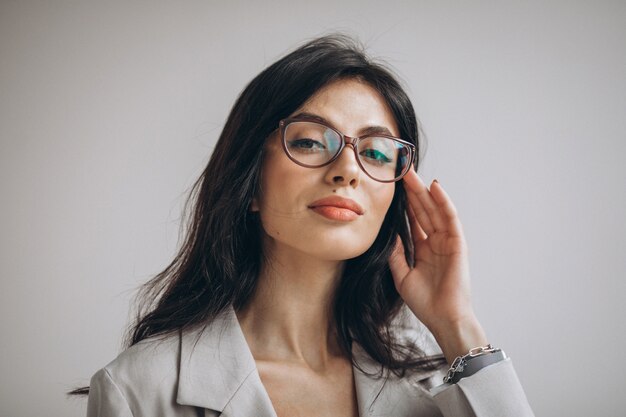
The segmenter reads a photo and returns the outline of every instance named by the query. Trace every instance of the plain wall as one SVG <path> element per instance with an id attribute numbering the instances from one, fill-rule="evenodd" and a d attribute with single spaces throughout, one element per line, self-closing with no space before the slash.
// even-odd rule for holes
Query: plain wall
<path id="1" fill-rule="evenodd" d="M 134 289 L 166 266 L 176 252 L 182 203 L 191 184 L 202 170 L 237 94 L 260 70 L 306 39 L 337 29 L 359 36 L 373 55 L 386 59 L 405 80 L 429 142 L 420 172 L 427 181 L 436 177 L 449 192 L 459 210 L 469 243 L 475 307 L 491 341 L 510 355 L 537 416 L 618 416 L 626 412 L 626 362 L 621 359 L 626 341 L 625 181 L 626 83 L 626 3 L 621 1 L 556 2 L 342 1 L 293 2 L 289 1 L 222 2 L 214 1 L 0 1 L 0 230 L 0 416 L 82 416 L 87 405 L 84 399 L 67 400 L 63 392 L 87 382 L 93 373 L 118 355 Z"/>

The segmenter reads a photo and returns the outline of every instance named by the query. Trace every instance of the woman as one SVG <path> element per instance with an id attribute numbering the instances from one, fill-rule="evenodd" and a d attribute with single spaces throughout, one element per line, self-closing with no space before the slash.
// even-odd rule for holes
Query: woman
<path id="1" fill-rule="evenodd" d="M 518 416 L 533 415 L 509 360 L 499 349 L 491 348 L 470 304 L 467 251 L 460 223 L 451 200 L 435 180 L 428 188 L 417 175 L 418 127 L 412 104 L 392 74 L 382 66 L 370 61 L 350 39 L 337 35 L 313 40 L 268 67 L 247 86 L 234 105 L 208 165 L 195 186 L 193 216 L 184 245 L 172 264 L 145 287 L 146 305 L 132 331 L 128 349 L 91 379 L 88 416 L 295 416 L 391 416 Z M 427 355 L 429 347 L 397 330 L 405 311 L 417 317 L 430 331 L 444 355 Z M 447 371 L 446 383 L 437 380 Z"/>

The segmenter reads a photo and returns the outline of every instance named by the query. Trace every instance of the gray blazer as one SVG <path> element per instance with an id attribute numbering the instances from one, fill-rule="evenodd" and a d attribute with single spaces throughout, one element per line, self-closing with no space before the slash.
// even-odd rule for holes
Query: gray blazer
<path id="1" fill-rule="evenodd" d="M 123 352 L 112 362 L 92 376 L 87 417 L 153 417 L 170 416 L 277 417 L 257 371 L 256 366 L 233 309 L 229 308 L 203 331 L 198 330 L 157 339 L 144 340 Z M 353 350 L 356 360 L 366 373 L 354 368 L 354 379 L 360 416 L 429 417 L 468 417 L 473 416 L 523 417 L 534 416 L 509 358 L 489 366 L 455 384 L 432 387 L 434 379 L 441 381 L 441 372 L 413 373 L 403 378 L 391 376 L 386 380 L 366 375 L 378 371 L 377 365 L 355 342 Z"/>

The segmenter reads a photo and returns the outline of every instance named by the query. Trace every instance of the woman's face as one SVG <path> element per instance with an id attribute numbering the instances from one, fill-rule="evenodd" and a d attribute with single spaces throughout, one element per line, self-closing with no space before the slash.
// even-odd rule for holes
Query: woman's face
<path id="1" fill-rule="evenodd" d="M 252 202 L 252 210 L 258 211 L 266 237 L 263 242 L 270 254 L 276 250 L 287 249 L 325 260 L 346 260 L 364 253 L 373 243 L 379 231 L 394 194 L 395 184 L 378 182 L 366 175 L 358 165 L 352 145 L 346 145 L 337 159 L 330 164 L 319 168 L 302 167 L 291 161 L 282 148 L 280 130 L 268 137 L 261 176 L 261 194 Z M 334 82 L 321 89 L 290 117 L 304 114 L 321 118 L 337 130 L 348 136 L 355 137 L 387 129 L 389 134 L 397 137 L 399 133 L 392 113 L 382 96 L 367 84 L 354 79 L 346 79 Z"/>

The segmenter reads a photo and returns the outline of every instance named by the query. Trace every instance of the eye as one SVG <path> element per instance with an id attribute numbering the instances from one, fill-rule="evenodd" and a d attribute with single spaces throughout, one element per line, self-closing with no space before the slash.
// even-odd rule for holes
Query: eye
<path id="1" fill-rule="evenodd" d="M 366 158 L 368 162 L 377 164 L 381 165 L 390 163 L 392 161 L 389 157 L 379 150 L 370 148 L 364 150 L 360 153 L 361 157 Z"/>
<path id="2" fill-rule="evenodd" d="M 313 139 L 307 138 L 301 138 L 299 139 L 292 139 L 288 141 L 288 145 L 290 150 L 297 152 L 306 153 L 312 153 L 326 150 L 326 146 L 321 142 Z"/>

